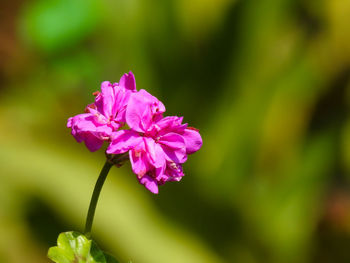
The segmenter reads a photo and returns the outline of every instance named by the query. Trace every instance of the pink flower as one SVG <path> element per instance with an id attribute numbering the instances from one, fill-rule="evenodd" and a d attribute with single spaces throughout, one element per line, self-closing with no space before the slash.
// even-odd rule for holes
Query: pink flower
<path id="1" fill-rule="evenodd" d="M 202 139 L 198 131 L 182 123 L 183 118 L 175 116 L 162 117 L 166 109 L 161 101 L 144 90 L 137 91 L 134 76 L 131 72 L 123 75 L 119 82 L 112 84 L 106 81 L 101 84 L 101 92 L 95 92 L 95 102 L 87 106 L 85 112 L 68 119 L 67 127 L 71 128 L 71 133 L 78 142 L 84 142 L 91 152 L 100 149 L 104 141 L 110 142 L 106 152 L 110 154 L 120 154 L 128 152 L 133 172 L 137 175 L 138 181 L 153 193 L 158 193 L 158 186 L 170 181 L 180 181 L 184 175 L 182 165 L 187 159 L 187 155 L 198 151 L 202 145 Z M 126 124 L 130 127 L 130 129 L 118 130 Z"/>
<path id="2" fill-rule="evenodd" d="M 124 74 L 118 83 L 111 84 L 110 82 L 106 81 L 101 83 L 101 92 L 95 92 L 95 103 L 88 105 L 85 111 L 87 113 L 80 114 L 68 119 L 67 127 L 72 129 L 71 133 L 78 142 L 85 142 L 85 144 L 90 151 L 95 151 L 100 148 L 105 140 L 109 140 L 112 133 L 117 130 L 125 124 L 125 111 L 131 94 L 136 92 L 136 85 L 134 76 L 131 71 L 127 74 Z"/>
<path id="3" fill-rule="evenodd" d="M 156 98 L 144 90 L 131 94 L 126 110 L 126 122 L 131 129 L 129 130 L 122 130 L 112 133 L 111 142 L 107 150 L 108 154 L 120 154 L 129 151 L 129 155 L 133 171 L 137 175 L 140 182 L 142 184 L 153 193 L 158 193 L 158 186 L 168 181 L 179 181 L 183 175 L 181 164 L 187 160 L 187 154 L 191 154 L 199 150 L 202 144 L 202 140 L 198 131 L 192 128 L 187 128 L 187 124 L 182 124 L 183 118 L 172 116 L 163 118 L 162 114 L 165 110 L 164 105 Z"/>

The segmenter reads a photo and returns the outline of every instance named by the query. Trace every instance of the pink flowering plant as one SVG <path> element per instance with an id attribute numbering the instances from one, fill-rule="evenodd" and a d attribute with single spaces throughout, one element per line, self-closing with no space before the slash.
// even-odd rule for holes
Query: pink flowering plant
<path id="1" fill-rule="evenodd" d="M 119 167 L 130 159 L 132 170 L 140 184 L 144 185 L 146 189 L 155 194 L 159 193 L 159 186 L 171 181 L 180 181 L 184 175 L 182 164 L 187 161 L 187 156 L 199 150 L 202 145 L 202 139 L 197 129 L 190 127 L 183 123 L 183 118 L 175 116 L 163 116 L 166 110 L 164 104 L 145 90 L 136 91 L 136 84 L 133 72 L 123 75 L 118 83 L 102 82 L 100 91 L 94 92 L 95 102 L 86 106 L 85 113 L 74 116 L 68 119 L 67 127 L 71 129 L 71 133 L 78 143 L 84 142 L 87 148 L 93 152 L 98 150 L 103 146 L 104 142 L 108 143 L 106 154 L 107 159 L 97 180 L 91 200 L 87 216 L 84 234 L 76 232 L 66 232 L 59 235 L 58 246 L 50 248 L 48 255 L 50 259 L 57 263 L 89 262 L 94 263 L 110 263 L 117 262 L 113 257 L 100 250 L 91 239 L 91 228 L 99 195 L 108 173 L 112 166 Z"/>

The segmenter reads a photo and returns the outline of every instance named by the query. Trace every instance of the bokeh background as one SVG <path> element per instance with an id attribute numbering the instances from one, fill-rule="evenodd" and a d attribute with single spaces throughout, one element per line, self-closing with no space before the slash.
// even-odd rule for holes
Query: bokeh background
<path id="1" fill-rule="evenodd" d="M 138 183 L 128 164 L 119 169 L 113 168 L 102 191 L 93 228 L 93 235 L 101 247 L 115 255 L 121 262 L 148 263 L 221 263 L 228 262 L 251 263 L 303 263 L 350 262 L 350 93 L 350 0 L 170 0 L 165 1 L 147 0 L 1 0 L 0 8 L 0 263 L 34 263 L 48 262 L 46 255 L 48 247 L 55 245 L 57 236 L 61 231 L 74 230 L 82 231 L 93 186 L 105 159 L 103 150 L 92 154 L 81 144 L 76 143 L 66 126 L 67 118 L 82 112 L 103 80 L 118 81 L 122 74 L 131 70 L 135 74 L 138 89 L 146 89 L 163 101 L 169 115 L 184 116 L 187 123 L 200 129 L 204 142 L 202 149 L 190 158 L 185 166 L 186 175 L 180 183 L 169 183 L 161 187 L 159 195 L 153 195 Z"/>

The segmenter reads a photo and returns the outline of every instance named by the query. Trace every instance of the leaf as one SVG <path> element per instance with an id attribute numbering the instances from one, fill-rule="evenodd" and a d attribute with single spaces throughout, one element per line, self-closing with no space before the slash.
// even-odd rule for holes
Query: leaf
<path id="1" fill-rule="evenodd" d="M 57 263 L 117 263 L 119 262 L 110 255 L 103 252 L 97 245 L 94 241 L 89 239 L 79 232 L 72 232 L 65 232 L 60 234 L 57 241 L 57 246 L 50 248 L 48 252 L 48 257 L 53 261 Z"/>

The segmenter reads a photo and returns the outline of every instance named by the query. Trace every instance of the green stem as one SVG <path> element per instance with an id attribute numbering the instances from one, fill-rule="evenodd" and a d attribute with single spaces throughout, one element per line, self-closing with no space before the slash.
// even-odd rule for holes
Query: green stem
<path id="1" fill-rule="evenodd" d="M 108 160 L 106 160 L 106 162 L 103 167 L 101 171 L 97 181 L 92 195 L 88 212 L 86 220 L 86 223 L 84 233 L 87 238 L 91 238 L 91 233 L 92 225 L 98 200 L 100 193 L 106 178 L 109 172 L 109 171 L 114 164 L 112 163 Z"/>

